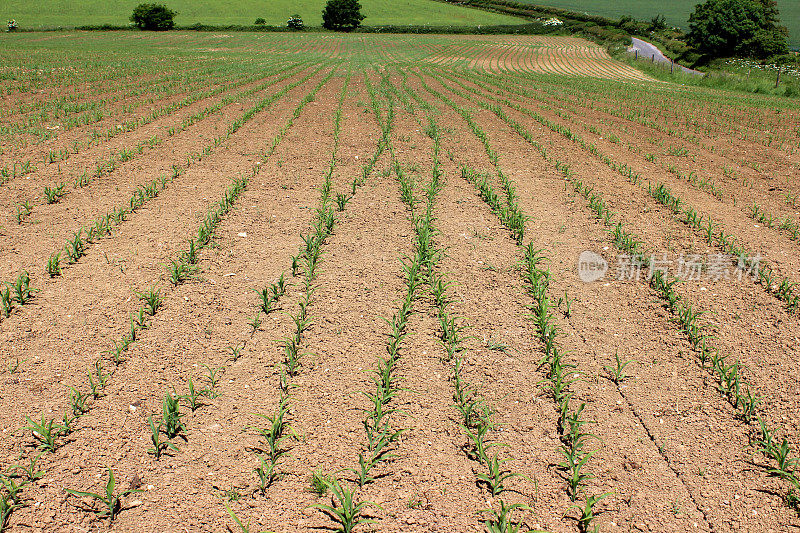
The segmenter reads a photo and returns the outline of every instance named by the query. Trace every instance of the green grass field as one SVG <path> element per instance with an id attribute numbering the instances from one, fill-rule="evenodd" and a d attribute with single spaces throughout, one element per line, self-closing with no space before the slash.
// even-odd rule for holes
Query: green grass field
<path id="1" fill-rule="evenodd" d="M 629 15 L 640 20 L 648 20 L 657 14 L 663 14 L 670 25 L 688 29 L 688 19 L 695 6 L 701 0 L 671 0 L 666 2 L 659 0 L 515 0 L 520 2 L 562 8 L 575 11 L 617 18 L 624 15 Z M 778 0 L 779 7 L 783 24 L 789 29 L 789 37 L 790 45 L 794 47 L 800 47 L 800 3 L 796 0 Z"/>
<path id="2" fill-rule="evenodd" d="M 263 17 L 269 25 L 284 25 L 291 14 L 299 13 L 308 26 L 321 26 L 321 13 L 326 0 L 278 0 L 267 2 L 256 0 L 216 0 L 205 2 L 189 0 L 158 0 L 179 13 L 175 23 L 182 26 L 200 23 L 212 25 L 250 25 L 259 17 Z M 15 19 L 22 28 L 29 28 L 107 24 L 126 25 L 133 8 L 144 0 L 113 0 L 106 2 L 99 0 L 3 0 L 0 4 L 0 20 Z M 366 17 L 363 23 L 367 25 L 461 25 L 465 26 L 511 24 L 521 23 L 522 19 L 426 0 L 361 0 L 362 12 Z"/>

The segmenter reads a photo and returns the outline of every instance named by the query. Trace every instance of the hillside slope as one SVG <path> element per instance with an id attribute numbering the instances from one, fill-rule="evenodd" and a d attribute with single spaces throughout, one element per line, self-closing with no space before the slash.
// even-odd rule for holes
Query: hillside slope
<path id="1" fill-rule="evenodd" d="M 199 22 L 211 25 L 224 25 L 231 24 L 246 25 L 253 24 L 256 18 L 262 17 L 271 25 L 283 25 L 292 14 L 299 13 L 308 26 L 321 26 L 321 14 L 325 0 L 276 0 L 269 2 L 254 0 L 214 0 L 203 2 L 188 0 L 159 0 L 178 13 L 176 24 L 184 26 Z M 134 7 L 145 0 L 4 0 L 0 5 L 0 20 L 15 19 L 22 28 L 110 24 L 125 25 Z M 426 0 L 361 0 L 362 12 L 366 17 L 364 25 L 423 25 L 460 25 L 471 26 L 521 23 L 522 19 Z"/>

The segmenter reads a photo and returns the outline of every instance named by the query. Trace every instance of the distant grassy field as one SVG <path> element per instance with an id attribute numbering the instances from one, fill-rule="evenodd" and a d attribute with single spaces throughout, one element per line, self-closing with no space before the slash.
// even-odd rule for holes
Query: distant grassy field
<path id="1" fill-rule="evenodd" d="M 623 15 L 630 15 L 639 20 L 647 20 L 658 14 L 662 14 L 666 17 L 669 24 L 687 29 L 689 15 L 700 0 L 672 0 L 668 1 L 658 0 L 515 0 L 519 2 L 556 7 L 582 12 L 612 17 L 619 17 Z M 789 38 L 791 46 L 800 47 L 800 3 L 796 0 L 778 0 L 779 7 L 783 24 L 789 29 Z"/>
<path id="2" fill-rule="evenodd" d="M 205 24 L 216 25 L 234 24 L 245 25 L 253 24 L 256 18 L 262 17 L 271 25 L 283 25 L 292 14 L 299 13 L 308 26 L 321 26 L 321 14 L 325 0 L 276 0 L 268 2 L 257 0 L 212 0 L 204 2 L 189 0 L 159 0 L 178 13 L 176 24 L 184 26 L 200 22 Z M 145 0 L 111 0 L 106 2 L 98 0 L 3 0 L 0 4 L 0 20 L 15 19 L 21 27 L 27 28 L 108 24 L 125 25 L 134 7 Z M 364 25 L 492 25 L 521 23 L 522 19 L 426 0 L 361 0 L 362 12 L 366 17 Z"/>

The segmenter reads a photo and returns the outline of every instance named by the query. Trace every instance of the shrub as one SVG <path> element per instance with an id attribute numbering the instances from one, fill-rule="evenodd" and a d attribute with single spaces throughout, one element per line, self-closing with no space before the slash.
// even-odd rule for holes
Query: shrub
<path id="1" fill-rule="evenodd" d="M 254 23 L 256 25 L 266 25 L 266 21 L 264 18 L 260 17 L 256 19 Z"/>
<path id="2" fill-rule="evenodd" d="M 168 30 L 174 28 L 174 17 L 178 14 L 171 10 L 164 5 L 158 4 L 140 4 L 134 10 L 130 20 L 139 28 L 143 30 L 158 31 Z"/>
<path id="3" fill-rule="evenodd" d="M 786 37 L 787 31 L 785 27 L 779 25 L 777 6 L 774 0 L 707 0 L 703 3 L 697 5 L 689 20 L 690 31 L 687 36 L 687 43 L 699 52 L 711 57 L 745 56 L 759 58 L 765 58 L 775 55 L 786 53 L 787 49 Z"/>
<path id="4" fill-rule="evenodd" d="M 360 12 L 361 6 L 358 0 L 328 0 L 325 8 L 323 11 L 323 27 L 332 30 L 351 30 L 360 26 L 361 22 L 365 17 Z"/>
<path id="5" fill-rule="evenodd" d="M 294 14 L 288 19 L 287 23 L 287 27 L 294 30 L 300 30 L 304 28 L 304 23 L 302 19 L 299 14 Z"/>

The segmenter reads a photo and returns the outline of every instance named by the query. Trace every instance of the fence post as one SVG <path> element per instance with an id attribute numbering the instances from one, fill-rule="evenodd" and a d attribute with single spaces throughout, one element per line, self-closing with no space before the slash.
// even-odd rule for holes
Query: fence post
<path id="1" fill-rule="evenodd" d="M 776 79 L 775 88 L 778 88 L 780 82 L 780 78 L 782 69 L 782 65 L 779 65 L 779 68 Z"/>

